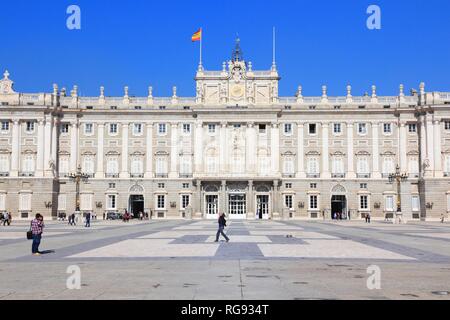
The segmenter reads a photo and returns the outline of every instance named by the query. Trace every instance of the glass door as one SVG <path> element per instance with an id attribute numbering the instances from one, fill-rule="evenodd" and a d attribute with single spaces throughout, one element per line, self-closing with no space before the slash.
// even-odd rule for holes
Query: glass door
<path id="1" fill-rule="evenodd" d="M 256 218 L 259 219 L 268 219 L 269 215 L 269 195 L 257 195 L 257 204 L 256 209 L 257 207 Z"/>
<path id="2" fill-rule="evenodd" d="M 230 217 L 244 219 L 246 218 L 246 198 L 245 194 L 230 194 L 229 197 L 229 213 Z"/>
<path id="3" fill-rule="evenodd" d="M 218 213 L 218 195 L 205 195 L 205 210 L 208 218 L 216 218 Z"/>

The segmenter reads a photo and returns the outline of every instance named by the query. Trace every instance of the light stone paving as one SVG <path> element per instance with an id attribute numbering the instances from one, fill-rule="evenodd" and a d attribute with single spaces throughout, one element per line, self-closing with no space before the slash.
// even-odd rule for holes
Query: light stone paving
<path id="1" fill-rule="evenodd" d="M 338 258 L 345 259 L 369 259 L 382 260 L 386 259 L 405 260 L 415 260 L 414 258 L 370 246 L 347 240 L 335 240 L 331 241 L 325 240 L 305 240 L 307 245 L 272 244 L 271 245 L 261 244 L 257 245 L 265 257 L 275 257 L 318 258 L 329 258 L 334 259 Z"/>
<path id="2" fill-rule="evenodd" d="M 24 239 L 26 235 L 25 232 L 0 232 L 0 240 L 9 240 Z M 68 234 L 68 232 L 47 232 L 46 231 L 45 236 L 50 236 L 63 235 Z"/>
<path id="3" fill-rule="evenodd" d="M 450 233 L 404 233 L 407 235 L 423 237 L 432 238 L 445 239 L 449 239 L 450 241 Z"/>
<path id="4" fill-rule="evenodd" d="M 233 236 L 229 236 L 232 237 L 232 242 L 235 243 L 270 243 L 272 242 L 268 237 L 264 236 L 251 236 L 239 235 Z M 205 241 L 208 242 L 214 242 L 215 240 L 215 236 L 211 236 Z"/>
<path id="5" fill-rule="evenodd" d="M 337 237 L 321 233 L 315 232 L 308 232 L 298 231 L 292 232 L 288 231 L 288 232 L 282 230 L 280 231 L 268 230 L 264 231 L 256 230 L 258 231 L 252 230 L 249 231 L 251 235 L 275 235 L 284 236 L 291 235 L 296 238 L 303 239 L 338 239 Z"/>

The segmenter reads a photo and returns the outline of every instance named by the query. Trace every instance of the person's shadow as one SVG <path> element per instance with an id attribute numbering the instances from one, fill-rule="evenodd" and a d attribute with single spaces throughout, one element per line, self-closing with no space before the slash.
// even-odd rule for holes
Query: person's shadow
<path id="1" fill-rule="evenodd" d="M 48 254 L 55 253 L 55 250 L 43 250 L 45 251 L 40 251 L 40 254 L 45 255 L 43 254 Z"/>

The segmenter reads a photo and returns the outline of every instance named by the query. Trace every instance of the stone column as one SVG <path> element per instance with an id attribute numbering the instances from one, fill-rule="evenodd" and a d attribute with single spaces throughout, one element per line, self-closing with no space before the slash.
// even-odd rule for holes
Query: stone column
<path id="1" fill-rule="evenodd" d="M 407 161 L 407 140 L 405 123 L 401 122 L 400 124 L 399 131 L 400 129 L 399 136 L 399 151 L 400 155 L 399 159 L 400 163 L 399 162 L 400 170 L 402 173 L 407 172 L 408 168 Z"/>
<path id="2" fill-rule="evenodd" d="M 426 126 L 427 144 L 427 157 L 429 161 L 429 168 L 428 168 L 430 176 L 433 176 L 433 173 L 435 169 L 434 166 L 434 142 L 433 140 L 434 136 L 433 123 L 431 117 L 431 115 L 428 115 L 429 117 L 426 122 Z"/>
<path id="3" fill-rule="evenodd" d="M 297 125 L 297 173 L 296 177 L 299 178 L 303 178 L 307 175 L 305 175 L 304 160 L 304 123 L 300 122 Z"/>
<path id="4" fill-rule="evenodd" d="M 203 172 L 203 123 L 199 121 L 196 125 L 195 136 L 195 153 L 194 160 L 195 158 L 194 164 L 195 172 L 198 174 Z"/>
<path id="5" fill-rule="evenodd" d="M 354 178 L 356 177 L 354 169 L 354 147 L 353 142 L 354 144 L 353 137 L 353 123 L 349 122 L 347 124 L 347 145 L 348 161 L 347 165 L 348 169 L 347 168 L 348 174 L 348 178 Z"/>
<path id="6" fill-rule="evenodd" d="M 47 116 L 44 129 L 45 140 L 44 149 L 44 164 L 45 176 L 49 176 L 48 177 L 52 175 L 51 171 L 51 167 L 49 165 L 51 158 L 51 142 L 52 144 L 51 137 L 51 123 L 52 119 L 51 116 Z"/>
<path id="7" fill-rule="evenodd" d="M 227 201 L 226 194 L 227 196 L 226 189 L 226 180 L 222 180 L 221 183 L 221 191 L 219 197 L 219 210 L 222 212 L 228 213 L 227 210 Z"/>
<path id="8" fill-rule="evenodd" d="M 227 155 L 227 123 L 223 122 L 220 126 L 220 146 L 219 155 L 220 161 L 219 159 L 220 167 L 220 171 L 222 174 L 226 173 L 227 169 Z"/>
<path id="9" fill-rule="evenodd" d="M 255 215 L 254 204 L 254 197 L 253 184 L 253 180 L 249 180 L 248 184 L 247 201 L 247 219 L 253 219 Z"/>
<path id="10" fill-rule="evenodd" d="M 170 157 L 171 161 L 169 177 L 172 178 L 178 178 L 178 170 L 177 166 L 179 157 L 178 146 L 178 123 L 172 123 L 171 126 L 171 155 Z"/>
<path id="11" fill-rule="evenodd" d="M 38 139 L 37 156 L 36 177 L 43 177 L 44 175 L 44 144 L 45 146 L 44 137 L 44 120 L 39 120 L 38 123 Z"/>
<path id="12" fill-rule="evenodd" d="M 153 123 L 147 123 L 146 128 L 147 128 L 146 137 L 146 167 L 145 178 L 153 178 Z"/>
<path id="13" fill-rule="evenodd" d="M 70 172 L 73 172 L 72 173 L 77 171 L 78 146 L 78 124 L 77 122 L 73 122 L 72 124 L 71 122 L 70 135 Z"/>
<path id="14" fill-rule="evenodd" d="M 322 124 L 322 172 L 321 177 L 326 178 L 330 178 L 329 161 L 329 124 L 325 122 L 323 123 Z"/>
<path id="15" fill-rule="evenodd" d="M 381 178 L 381 174 L 379 168 L 380 161 L 379 158 L 379 122 L 372 122 L 372 177 L 376 179 L 377 179 Z"/>
<path id="16" fill-rule="evenodd" d="M 97 126 L 97 168 L 96 177 L 100 178 L 104 178 L 105 177 L 104 168 L 104 132 L 105 124 L 100 122 Z"/>
<path id="17" fill-rule="evenodd" d="M 426 136 L 425 117 L 421 115 L 420 124 L 420 171 L 421 171 L 423 175 L 428 169 L 429 168 L 424 169 L 425 159 L 426 161 L 427 155 L 427 143 Z"/>
<path id="18" fill-rule="evenodd" d="M 128 163 L 128 147 L 129 123 L 123 123 L 122 126 L 122 155 L 121 170 L 120 177 L 123 178 L 128 178 L 129 176 Z"/>
<path id="19" fill-rule="evenodd" d="M 256 163 L 255 158 L 257 150 L 256 143 L 256 136 L 255 127 L 254 123 L 248 123 L 246 131 L 246 172 L 249 174 L 255 174 L 256 172 Z"/>
<path id="20" fill-rule="evenodd" d="M 54 165 L 56 165 L 57 157 L 57 151 L 58 137 L 59 119 L 55 118 L 53 120 L 52 134 L 51 153 L 51 160 L 53 161 Z"/>
<path id="21" fill-rule="evenodd" d="M 10 176 L 13 177 L 17 177 L 19 172 L 19 168 L 20 148 L 20 131 L 21 129 L 19 120 L 13 120 L 12 135 L 12 143 L 11 164 L 11 169 Z"/>
<path id="22" fill-rule="evenodd" d="M 443 173 L 442 168 L 442 156 L 441 152 L 442 148 L 441 133 L 441 128 L 440 121 L 435 119 L 434 124 L 434 163 L 435 177 L 442 177 Z"/>
<path id="23" fill-rule="evenodd" d="M 280 156 L 279 145 L 279 127 L 278 123 L 272 123 L 271 136 L 271 157 L 272 171 L 274 175 L 279 175 L 280 172 L 279 167 L 279 160 Z"/>
<path id="24" fill-rule="evenodd" d="M 280 215 L 280 211 L 279 210 L 280 206 L 279 201 L 278 180 L 274 180 L 273 183 L 273 200 L 272 198 L 273 203 L 272 208 L 273 206 L 272 216 L 272 220 L 275 214 L 278 216 Z"/>

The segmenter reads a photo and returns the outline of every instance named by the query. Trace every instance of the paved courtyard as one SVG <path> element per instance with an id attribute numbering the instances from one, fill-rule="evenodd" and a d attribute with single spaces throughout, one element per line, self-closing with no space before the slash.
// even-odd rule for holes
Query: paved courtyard
<path id="1" fill-rule="evenodd" d="M 395 225 L 382 222 L 365 223 L 361 221 L 288 221 L 230 221 L 226 231 L 232 241 L 215 243 L 216 221 L 135 221 L 125 224 L 119 221 L 94 221 L 91 228 L 80 226 L 71 227 L 64 222 L 48 221 L 40 249 L 50 252 L 38 257 L 31 255 L 31 242 L 24 239 L 28 224 L 19 221 L 9 227 L 0 227 L 0 271 L 4 276 L 0 277 L 0 299 L 271 299 L 450 299 L 444 292 L 450 291 L 450 224 L 416 222 L 405 225 Z M 66 285 L 68 276 L 67 267 L 77 265 L 81 271 L 81 290 L 69 290 Z M 367 286 L 368 266 L 378 266 L 381 271 L 381 289 L 370 290 Z"/>

